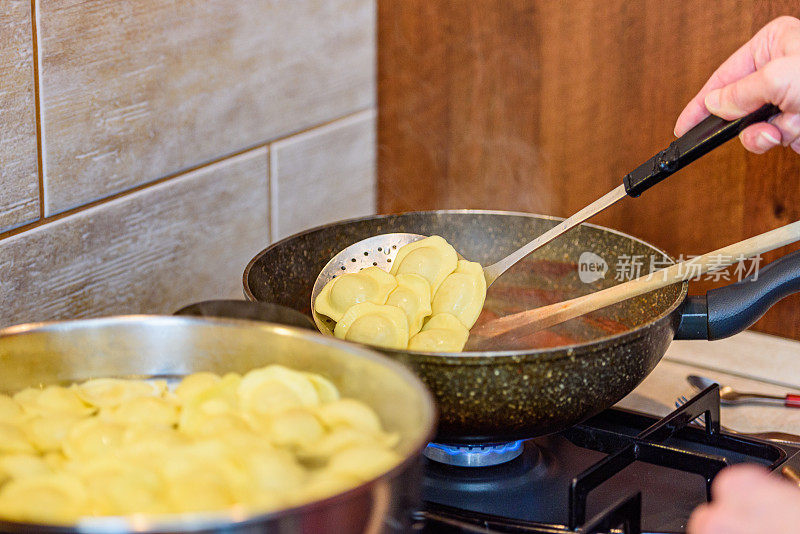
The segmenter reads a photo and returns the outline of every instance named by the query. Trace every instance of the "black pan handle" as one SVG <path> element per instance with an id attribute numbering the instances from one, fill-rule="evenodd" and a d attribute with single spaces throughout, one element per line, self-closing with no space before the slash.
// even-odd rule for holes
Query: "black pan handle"
<path id="1" fill-rule="evenodd" d="M 624 177 L 623 181 L 627 194 L 632 197 L 637 197 L 646 190 L 710 151 L 736 136 L 747 127 L 756 123 L 765 121 L 782 111 L 777 106 L 767 104 L 748 115 L 732 121 L 727 121 L 717 116 L 711 115 L 669 145 L 669 147 L 654 156 Z"/>
<path id="2" fill-rule="evenodd" d="M 296 310 L 283 306 L 271 303 L 246 301 L 242 300 L 209 300 L 188 305 L 175 312 L 173 315 L 203 317 L 215 317 L 263 321 L 285 325 L 317 330 L 312 318 Z"/>
<path id="3" fill-rule="evenodd" d="M 742 331 L 752 325 L 775 303 L 789 295 L 800 291 L 800 250 L 772 262 L 755 273 L 739 282 L 709 291 L 705 295 L 688 297 L 683 306 L 680 324 L 675 339 L 703 339 L 714 340 L 727 337 Z"/>

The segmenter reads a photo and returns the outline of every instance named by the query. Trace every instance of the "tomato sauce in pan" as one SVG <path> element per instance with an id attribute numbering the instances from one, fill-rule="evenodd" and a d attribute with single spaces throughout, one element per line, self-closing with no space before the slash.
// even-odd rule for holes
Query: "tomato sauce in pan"
<path id="1" fill-rule="evenodd" d="M 577 267 L 576 263 L 537 259 L 524 260 L 501 277 L 489 288 L 483 310 L 474 326 L 479 326 L 499 317 L 566 300 L 586 292 L 586 286 L 576 278 Z M 551 348 L 590 341 L 630 330 L 630 326 L 611 316 L 607 310 L 599 310 L 592 313 L 544 330 L 528 333 L 513 332 L 487 340 L 471 338 L 464 350 L 522 350 L 536 348 Z"/>

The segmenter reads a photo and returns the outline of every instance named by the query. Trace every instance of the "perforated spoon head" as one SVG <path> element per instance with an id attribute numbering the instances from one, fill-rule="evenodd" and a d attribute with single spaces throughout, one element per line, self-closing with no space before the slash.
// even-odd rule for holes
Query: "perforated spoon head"
<path id="1" fill-rule="evenodd" d="M 334 278 L 343 274 L 354 273 L 368 267 L 376 266 L 389 271 L 398 251 L 402 246 L 422 239 L 427 236 L 408 233 L 392 233 L 376 235 L 353 244 L 338 253 L 325 265 L 316 279 L 311 293 L 311 308 L 314 321 L 317 327 L 323 334 L 332 335 L 335 322 L 329 318 L 316 312 L 314 305 L 317 297 L 327 283 Z"/>

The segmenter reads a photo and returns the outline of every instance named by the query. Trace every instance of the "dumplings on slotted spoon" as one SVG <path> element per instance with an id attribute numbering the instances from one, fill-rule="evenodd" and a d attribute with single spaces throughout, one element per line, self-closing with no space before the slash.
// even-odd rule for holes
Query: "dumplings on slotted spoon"
<path id="1" fill-rule="evenodd" d="M 468 339 L 469 331 L 456 317 L 448 313 L 439 313 L 431 317 L 418 334 L 409 340 L 409 350 L 432 352 L 458 352 L 462 350 Z"/>
<path id="2" fill-rule="evenodd" d="M 371 267 L 358 273 L 342 275 L 328 282 L 315 301 L 315 311 L 338 322 L 333 330 L 335 337 L 383 348 L 402 349 L 429 352 L 460 352 L 465 345 L 470 329 L 475 323 L 482 310 L 487 290 L 483 269 L 479 263 L 459 259 L 456 250 L 440 236 L 431 236 L 403 246 L 398 251 L 389 274 L 376 267 Z M 366 298 L 367 277 L 383 279 L 387 276 L 394 280 L 394 286 L 386 280 L 382 288 L 392 288 L 383 300 Z M 459 323 L 436 323 L 426 328 L 427 324 L 437 315 L 447 315 Z M 382 294 L 375 290 L 372 294 Z"/>
<path id="3" fill-rule="evenodd" d="M 366 302 L 350 307 L 335 326 L 334 335 L 339 338 L 361 343 L 373 345 L 385 348 L 403 349 L 407 347 L 409 335 L 408 321 L 404 312 L 399 307 L 387 305 L 381 305 Z"/>
<path id="4" fill-rule="evenodd" d="M 430 284 L 421 275 L 410 273 L 396 275 L 398 285 L 388 297 L 386 304 L 400 308 L 406 314 L 410 337 L 419 332 L 425 319 L 431 315 Z"/>
<path id="5" fill-rule="evenodd" d="M 368 302 L 381 305 L 385 303 L 389 294 L 397 285 L 395 278 L 388 273 L 377 267 L 368 267 L 357 273 L 350 273 L 338 276 L 325 285 L 316 299 L 315 308 L 318 312 L 325 315 L 338 322 L 349 308 L 359 303 Z"/>
<path id="6" fill-rule="evenodd" d="M 468 329 L 474 325 L 481 312 L 487 291 L 487 287 L 482 266 L 478 263 L 465 260 L 459 260 L 455 271 L 447 276 L 438 289 L 433 299 L 431 306 L 433 315 L 447 313 L 454 316 Z"/>
<path id="7" fill-rule="evenodd" d="M 69 387 L 28 388 L 11 397 L 0 395 L 0 515 L 2 519 L 65 525 L 87 516 L 208 512 L 235 506 L 261 512 L 302 504 L 349 488 L 392 468 L 401 459 L 394 449 L 398 436 L 385 432 L 376 413 L 367 405 L 354 399 L 342 398 L 336 386 L 322 375 L 271 365 L 241 375 L 201 372 L 187 376 L 171 391 L 163 381 L 152 381 L 100 378 Z M 357 461 L 364 452 L 370 453 L 369 461 Z M 406 316 L 395 307 L 404 322 Z"/>
<path id="8" fill-rule="evenodd" d="M 408 273 L 421 275 L 430 283 L 431 299 L 445 278 L 456 269 L 458 258 L 456 250 L 443 238 L 439 236 L 431 236 L 405 245 L 399 249 L 390 272 L 394 275 Z"/>

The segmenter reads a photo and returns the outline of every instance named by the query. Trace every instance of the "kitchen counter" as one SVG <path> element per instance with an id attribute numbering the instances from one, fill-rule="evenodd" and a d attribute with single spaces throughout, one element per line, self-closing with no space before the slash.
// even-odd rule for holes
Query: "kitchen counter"
<path id="1" fill-rule="evenodd" d="M 673 411 L 676 398 L 682 395 L 691 396 L 696 392 L 686 381 L 686 375 L 693 374 L 708 377 L 717 381 L 722 385 L 729 385 L 739 390 L 782 395 L 789 392 L 800 393 L 800 342 L 748 331 L 720 341 L 676 341 L 672 343 L 663 359 L 641 385 L 621 401 L 616 406 L 663 416 Z M 800 435 L 800 409 L 781 407 L 745 405 L 741 406 L 723 406 L 721 410 L 721 421 L 724 426 L 743 432 L 781 431 Z"/>

